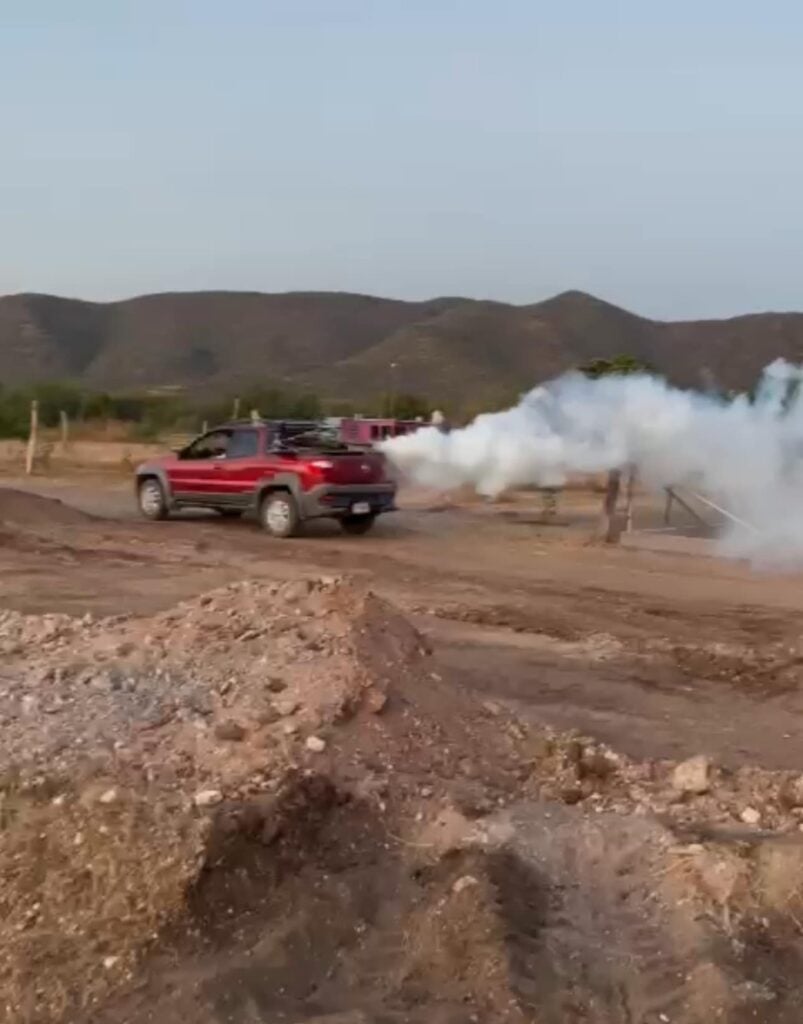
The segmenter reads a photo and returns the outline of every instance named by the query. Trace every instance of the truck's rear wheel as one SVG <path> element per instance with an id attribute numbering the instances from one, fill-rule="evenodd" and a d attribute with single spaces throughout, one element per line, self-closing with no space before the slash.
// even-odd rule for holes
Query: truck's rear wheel
<path id="1" fill-rule="evenodd" d="M 141 514 L 150 520 L 162 520 L 168 517 L 169 511 L 167 500 L 161 482 L 155 477 L 146 477 L 138 484 L 138 502 Z"/>
<path id="2" fill-rule="evenodd" d="M 286 538 L 294 536 L 299 532 L 301 521 L 300 515 L 296 501 L 290 493 L 285 491 L 275 491 L 266 495 L 260 504 L 259 517 L 263 528 L 272 536 L 279 538 Z"/>
<path id="3" fill-rule="evenodd" d="M 341 527 L 346 534 L 353 535 L 363 535 L 369 532 L 373 527 L 376 517 L 373 513 L 364 515 L 354 515 L 345 517 L 340 520 Z"/>

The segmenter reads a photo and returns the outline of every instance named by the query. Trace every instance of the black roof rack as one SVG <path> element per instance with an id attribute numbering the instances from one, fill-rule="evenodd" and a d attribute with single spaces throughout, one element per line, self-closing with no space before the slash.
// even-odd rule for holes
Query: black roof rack
<path id="1" fill-rule="evenodd" d="M 229 420 L 221 424 L 218 429 L 240 427 L 272 425 L 281 426 L 315 428 L 323 426 L 323 422 L 316 420 L 307 420 L 284 418 L 270 418 L 260 417 L 259 419 L 245 418 L 233 420 Z"/>

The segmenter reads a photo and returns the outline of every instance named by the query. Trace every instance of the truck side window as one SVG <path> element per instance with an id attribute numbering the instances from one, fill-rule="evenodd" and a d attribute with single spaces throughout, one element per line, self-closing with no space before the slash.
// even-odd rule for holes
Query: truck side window
<path id="1" fill-rule="evenodd" d="M 226 454 L 231 439 L 228 431 L 213 431 L 197 439 L 185 449 L 181 458 L 191 460 L 218 458 Z"/>
<path id="2" fill-rule="evenodd" d="M 227 459 L 247 458 L 254 457 L 258 454 L 259 438 L 258 431 L 246 429 L 244 430 L 235 430 L 230 439 L 227 452 Z"/>

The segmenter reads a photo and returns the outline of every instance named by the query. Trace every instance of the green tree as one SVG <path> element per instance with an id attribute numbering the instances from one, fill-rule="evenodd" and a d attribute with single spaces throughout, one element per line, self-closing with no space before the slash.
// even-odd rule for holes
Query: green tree
<path id="1" fill-rule="evenodd" d="M 432 411 L 432 407 L 428 400 L 418 395 L 407 393 L 398 393 L 396 394 L 387 394 L 383 397 L 382 406 L 382 415 L 389 418 L 404 420 L 413 420 L 419 417 L 427 419 Z"/>
<path id="2" fill-rule="evenodd" d="M 653 373 L 654 371 L 650 365 L 629 354 L 620 354 L 610 359 L 600 358 L 595 359 L 579 367 L 580 372 L 592 379 L 597 379 L 604 376 L 615 375 L 627 375 L 641 373 Z"/>
<path id="3" fill-rule="evenodd" d="M 316 420 L 321 418 L 322 414 L 322 406 L 318 396 L 310 393 L 304 393 L 291 398 L 287 414 L 289 418 L 294 418 L 304 420 Z"/>

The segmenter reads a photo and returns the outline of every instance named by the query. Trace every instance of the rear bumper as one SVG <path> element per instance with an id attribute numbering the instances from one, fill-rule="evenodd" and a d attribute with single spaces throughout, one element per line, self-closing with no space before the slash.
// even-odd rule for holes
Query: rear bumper
<path id="1" fill-rule="evenodd" d="M 304 494 L 301 501 L 302 518 L 333 517 L 341 517 L 350 514 L 352 507 L 355 503 L 368 503 L 373 515 L 395 510 L 396 485 L 392 483 L 366 485 L 322 485 L 312 489 Z"/>

